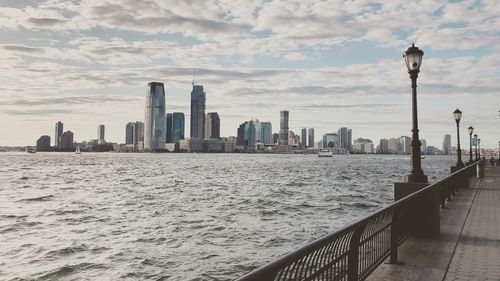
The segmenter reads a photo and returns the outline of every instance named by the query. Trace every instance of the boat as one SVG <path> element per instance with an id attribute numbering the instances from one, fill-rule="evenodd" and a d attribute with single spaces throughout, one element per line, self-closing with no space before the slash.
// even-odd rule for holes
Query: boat
<path id="1" fill-rule="evenodd" d="M 29 153 L 35 153 L 37 152 L 36 147 L 30 146 L 26 146 L 25 149 L 26 152 Z"/>
<path id="2" fill-rule="evenodd" d="M 81 154 L 82 153 L 80 149 L 80 146 L 78 146 L 75 151 L 76 154 Z"/>
<path id="3" fill-rule="evenodd" d="M 329 149 L 321 149 L 318 153 L 318 157 L 333 157 L 333 151 L 332 151 Z"/>

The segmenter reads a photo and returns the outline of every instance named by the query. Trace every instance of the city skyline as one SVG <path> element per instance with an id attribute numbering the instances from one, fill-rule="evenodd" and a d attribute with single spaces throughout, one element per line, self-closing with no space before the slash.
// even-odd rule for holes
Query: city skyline
<path id="1" fill-rule="evenodd" d="M 74 132 L 76 141 L 94 139 L 97 124 L 106 124 L 106 140 L 123 143 L 126 122 L 143 119 L 145 83 L 158 80 L 166 85 L 167 113 L 182 112 L 186 114 L 186 132 L 190 132 L 190 85 L 194 78 L 196 84 L 204 85 L 208 95 L 206 112 L 218 112 L 222 121 L 221 136 L 234 136 L 241 121 L 254 117 L 275 124 L 274 133 L 279 125 L 279 110 L 290 110 L 289 129 L 295 132 L 311 127 L 315 128 L 317 138 L 344 126 L 353 129 L 353 138 L 363 137 L 375 140 L 390 136 L 411 135 L 410 96 L 410 83 L 401 54 L 413 42 L 425 52 L 419 79 L 419 122 L 420 136 L 438 147 L 444 134 L 451 134 L 453 146 L 456 138 L 452 111 L 458 107 L 463 111 L 460 133 L 463 145 L 469 139 L 465 128 L 472 125 L 482 140 L 482 148 L 495 148 L 498 143 L 498 93 L 500 89 L 498 63 L 500 59 L 494 54 L 499 45 L 498 4 L 494 1 L 436 3 L 432 1 L 406 2 L 402 6 L 391 1 L 375 4 L 362 2 L 346 4 L 334 2 L 309 3 L 251 2 L 206 2 L 195 5 L 165 1 L 145 3 L 114 0 L 98 2 L 84 1 L 77 3 L 56 0 L 35 2 L 6 0 L 0 8 L 0 51 L 5 69 L 0 79 L 0 117 L 8 125 L 0 134 L 0 145 L 33 145 L 41 134 L 53 136 L 53 124 L 59 120 Z M 167 25 L 157 21 L 140 22 L 142 18 L 157 18 L 171 23 Z M 110 12 L 113 4 L 123 8 L 118 12 Z"/>

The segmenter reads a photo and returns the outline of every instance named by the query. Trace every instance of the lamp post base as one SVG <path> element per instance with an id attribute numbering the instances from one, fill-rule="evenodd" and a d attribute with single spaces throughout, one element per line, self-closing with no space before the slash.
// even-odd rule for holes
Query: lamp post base
<path id="1" fill-rule="evenodd" d="M 408 183 L 426 184 L 428 184 L 428 177 L 422 173 L 423 174 L 410 174 L 405 177 L 405 181 Z"/>

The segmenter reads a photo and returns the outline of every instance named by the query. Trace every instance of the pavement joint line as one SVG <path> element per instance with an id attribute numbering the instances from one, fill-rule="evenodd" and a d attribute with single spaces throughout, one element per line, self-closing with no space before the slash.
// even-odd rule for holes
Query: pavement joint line
<path id="1" fill-rule="evenodd" d="M 469 207 L 466 217 L 463 224 L 461 228 L 459 237 L 457 240 L 452 253 L 450 259 L 446 268 L 445 273 L 442 279 L 442 281 L 444 281 L 445 280 L 452 262 L 453 258 L 454 257 L 460 241 L 462 239 L 462 235 L 467 221 L 473 205 L 475 200 L 476 200 L 476 196 L 479 191 L 479 187 L 483 182 L 484 178 L 482 178 L 477 182 L 476 186 L 476 190 L 474 194 L 474 196 Z"/>

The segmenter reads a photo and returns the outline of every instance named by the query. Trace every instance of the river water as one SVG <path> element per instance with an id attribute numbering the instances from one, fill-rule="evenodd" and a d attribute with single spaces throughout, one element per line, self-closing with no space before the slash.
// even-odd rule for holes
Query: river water
<path id="1" fill-rule="evenodd" d="M 0 153 L 0 280 L 233 280 L 248 271 L 392 202 L 393 183 L 410 171 L 410 156 L 348 155 L 336 155 L 332 158 L 320 158 L 315 155 L 200 154 L 141 154 L 85 153 L 78 155 L 71 153 Z M 421 163 L 431 182 L 446 176 L 455 159 L 450 156 L 427 156 Z"/>

